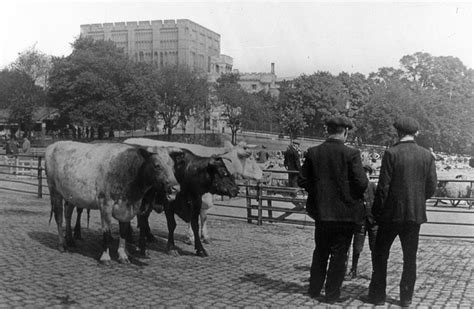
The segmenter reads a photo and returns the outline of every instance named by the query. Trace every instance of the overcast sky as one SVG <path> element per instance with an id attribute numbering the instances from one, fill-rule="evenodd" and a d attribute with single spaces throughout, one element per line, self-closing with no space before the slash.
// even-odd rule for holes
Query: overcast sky
<path id="1" fill-rule="evenodd" d="M 269 72 L 271 62 L 275 62 L 276 72 L 279 77 L 297 76 L 303 73 L 310 74 L 317 71 L 328 71 L 336 75 L 342 71 L 352 73 L 359 72 L 367 75 L 381 67 L 399 67 L 399 60 L 405 55 L 420 51 L 427 52 L 434 56 L 456 56 L 468 67 L 472 69 L 473 55 L 473 6 L 471 2 L 384 1 L 372 2 L 339 1 L 335 2 L 309 1 L 301 2 L 265 1 L 225 1 L 215 2 L 193 1 L 92 1 L 88 0 L 66 1 L 11 1 L 1 3 L 0 34 L 0 69 L 14 61 L 20 52 L 35 44 L 38 50 L 54 56 L 68 55 L 71 51 L 70 44 L 80 34 L 80 24 L 128 21 L 171 19 L 189 19 L 220 34 L 221 38 L 221 52 L 234 58 L 234 68 L 242 72 Z"/>

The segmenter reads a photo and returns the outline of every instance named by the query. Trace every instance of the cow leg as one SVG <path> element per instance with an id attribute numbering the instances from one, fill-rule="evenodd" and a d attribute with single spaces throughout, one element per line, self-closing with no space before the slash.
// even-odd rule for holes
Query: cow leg
<path id="1" fill-rule="evenodd" d="M 193 202 L 191 221 L 191 226 L 193 231 L 195 243 L 196 256 L 197 255 L 201 257 L 207 257 L 208 255 L 206 251 L 202 245 L 199 234 L 199 216 L 201 208 L 201 205 L 202 201 L 200 195 L 199 198 L 194 198 L 192 202 Z"/>
<path id="2" fill-rule="evenodd" d="M 126 239 L 129 233 L 130 233 L 131 227 L 130 222 L 119 222 L 119 231 L 120 237 L 118 251 L 118 259 L 119 263 L 123 263 L 126 264 L 130 263 L 126 250 Z"/>
<path id="3" fill-rule="evenodd" d="M 207 227 L 207 215 L 208 209 L 201 209 L 200 215 L 201 227 L 201 234 L 203 239 L 203 243 L 208 244 L 209 244 L 210 240 Z"/>
<path id="4" fill-rule="evenodd" d="M 175 219 L 173 210 L 167 205 L 165 208 L 165 213 L 167 221 L 168 232 L 167 251 L 169 255 L 178 256 L 180 255 L 174 241 L 174 232 L 177 225 Z"/>
<path id="5" fill-rule="evenodd" d="M 83 210 L 83 208 L 76 207 L 76 223 L 74 229 L 74 234 L 73 232 L 74 239 L 81 240 L 82 240 L 81 229 L 81 217 Z"/>
<path id="6" fill-rule="evenodd" d="M 151 208 L 149 211 L 147 208 L 146 212 L 137 215 L 137 219 L 138 227 L 140 231 L 139 234 L 139 244 L 138 242 L 139 250 L 139 254 L 143 256 L 147 256 L 146 247 L 146 243 L 148 239 L 148 234 L 151 234 L 150 231 L 149 223 L 148 219 L 151 212 Z M 154 239 L 153 235 L 150 236 L 152 236 Z"/>
<path id="7" fill-rule="evenodd" d="M 185 243 L 189 245 L 192 245 L 194 242 L 194 233 L 192 229 L 191 223 L 190 221 L 187 225 L 188 227 L 186 232 L 186 236 Z"/>
<path id="8" fill-rule="evenodd" d="M 58 249 L 60 252 L 64 252 L 67 248 L 63 234 L 62 222 L 63 220 L 63 199 L 61 195 L 54 189 L 50 187 L 50 195 L 52 210 L 51 209 L 52 214 L 54 214 L 55 221 L 57 225 L 58 235 L 59 240 L 58 245 Z"/>
<path id="9" fill-rule="evenodd" d="M 111 260 L 109 252 L 110 251 L 109 247 L 111 242 L 113 239 L 111 235 L 111 227 L 112 211 L 113 203 L 106 203 L 104 198 L 100 197 L 98 200 L 99 208 L 101 212 L 101 222 L 103 234 L 103 250 L 102 254 L 100 258 L 100 263 L 106 265 L 110 265 Z"/>
<path id="10" fill-rule="evenodd" d="M 72 236 L 72 231 L 71 224 L 72 214 L 75 206 L 68 202 L 65 202 L 64 205 L 65 213 L 66 233 L 66 242 L 67 246 L 74 247 L 76 246 L 74 240 Z"/>

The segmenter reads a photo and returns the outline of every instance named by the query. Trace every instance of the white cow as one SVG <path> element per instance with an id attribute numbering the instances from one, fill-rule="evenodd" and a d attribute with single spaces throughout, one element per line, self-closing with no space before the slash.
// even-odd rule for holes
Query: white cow
<path id="1" fill-rule="evenodd" d="M 58 230 L 60 250 L 66 249 L 65 241 L 62 228 L 63 212 L 63 199 L 65 202 L 64 209 L 66 216 L 66 240 L 69 245 L 73 245 L 70 221 L 73 208 L 100 209 L 103 237 L 103 252 L 99 260 L 105 264 L 110 264 L 109 245 L 111 238 L 111 224 L 112 218 L 118 219 L 120 226 L 119 261 L 127 263 L 128 259 L 125 249 L 125 238 L 130 220 L 141 211 L 142 199 L 147 191 L 153 188 L 159 193 L 160 198 L 172 200 L 179 189 L 179 185 L 174 175 L 174 164 L 169 152 L 181 152 L 180 148 L 172 150 L 162 147 L 154 147 L 146 149 L 125 144 L 112 143 L 102 144 L 89 144 L 67 141 L 61 141 L 48 146 L 45 153 L 47 180 L 51 196 L 52 214 L 54 214 Z"/>

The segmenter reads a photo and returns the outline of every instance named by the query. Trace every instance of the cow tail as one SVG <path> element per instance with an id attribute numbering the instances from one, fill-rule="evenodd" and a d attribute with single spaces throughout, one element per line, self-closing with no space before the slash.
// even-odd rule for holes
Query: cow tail
<path id="1" fill-rule="evenodd" d="M 88 208 L 87 211 L 87 228 L 89 228 L 90 214 L 90 210 L 92 209 Z"/>

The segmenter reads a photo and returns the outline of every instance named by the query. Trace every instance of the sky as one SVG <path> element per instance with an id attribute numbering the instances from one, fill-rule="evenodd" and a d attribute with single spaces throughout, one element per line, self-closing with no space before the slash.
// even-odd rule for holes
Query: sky
<path id="1" fill-rule="evenodd" d="M 426 52 L 434 56 L 457 56 L 468 68 L 472 68 L 473 55 L 473 4 L 469 1 L 459 2 L 449 1 L 373 1 L 369 2 L 341 1 L 324 2 L 320 1 L 239 1 L 235 0 L 211 1 L 165 1 L 97 0 L 55 1 L 41 0 L 33 1 L 11 0 L 1 4 L 0 32 L 0 69 L 15 61 L 19 53 L 35 45 L 37 50 L 52 56 L 68 56 L 71 52 L 71 43 L 80 35 L 80 24 L 129 21 L 176 19 L 189 19 L 221 35 L 221 53 L 233 57 L 233 67 L 241 72 L 270 72 L 271 62 L 275 63 L 275 71 L 278 77 L 290 77 L 322 71 L 328 71 L 336 76 L 341 72 L 370 74 L 382 67 L 399 68 L 399 60 L 405 55 L 410 55 L 416 52 Z"/>

